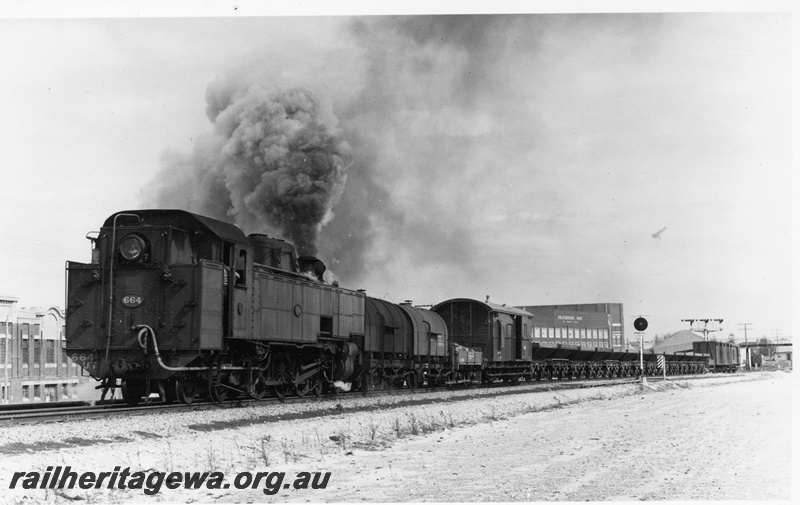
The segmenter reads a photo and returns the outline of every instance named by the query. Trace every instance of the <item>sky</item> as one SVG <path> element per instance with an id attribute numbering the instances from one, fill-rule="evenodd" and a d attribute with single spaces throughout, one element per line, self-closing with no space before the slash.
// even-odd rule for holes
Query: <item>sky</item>
<path id="1" fill-rule="evenodd" d="M 181 208 L 234 222 L 244 229 L 301 241 L 286 224 L 273 220 L 289 206 L 274 199 L 283 178 L 268 188 L 261 170 L 284 145 L 252 141 L 253 132 L 265 129 L 265 115 L 292 102 L 335 152 L 321 162 L 329 171 L 323 201 L 314 212 L 313 249 L 345 287 L 362 288 L 375 297 L 428 305 L 459 296 L 515 305 L 623 302 L 629 339 L 636 316 L 647 317 L 651 336 L 688 329 L 687 318 L 723 318 L 721 337 L 744 341 L 743 323 L 748 323 L 748 337 L 791 337 L 793 324 L 794 207 L 792 15 L 789 2 L 754 3 L 730 12 L 693 7 L 693 12 L 634 12 L 630 4 L 607 3 L 607 11 L 538 12 L 500 7 L 488 14 L 439 15 L 290 10 L 269 16 L 244 2 L 238 8 L 163 15 L 157 12 L 69 10 L 52 17 L 18 15 L 0 18 L 0 96 L 5 97 L 0 123 L 0 163 L 4 190 L 0 203 L 4 239 L 0 245 L 0 294 L 18 297 L 20 306 L 64 305 L 64 262 L 89 262 L 90 242 L 84 238 L 115 211 L 150 207 Z M 295 124 L 269 127 L 285 134 Z"/>

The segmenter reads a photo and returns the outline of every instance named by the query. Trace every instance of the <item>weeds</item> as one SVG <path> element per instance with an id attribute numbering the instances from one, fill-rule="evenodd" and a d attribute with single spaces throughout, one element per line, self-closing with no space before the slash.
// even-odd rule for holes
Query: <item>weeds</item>
<path id="1" fill-rule="evenodd" d="M 367 434 L 369 438 L 370 442 L 375 442 L 379 430 L 379 426 L 373 417 L 370 417 L 367 427 Z"/>
<path id="2" fill-rule="evenodd" d="M 271 436 L 267 435 L 260 439 L 259 454 L 265 466 L 269 467 L 271 463 L 270 458 L 270 453 L 269 449 L 271 438 Z"/>
<path id="3" fill-rule="evenodd" d="M 335 441 L 340 447 L 344 451 L 346 451 L 348 447 L 347 444 L 351 438 L 347 431 L 346 431 L 344 427 L 341 427 L 331 439 Z"/>
<path id="4" fill-rule="evenodd" d="M 287 465 L 289 462 L 290 457 L 294 463 L 297 459 L 290 449 L 290 443 L 285 439 L 281 439 L 281 447 L 284 458 L 284 461 Z"/>
<path id="5" fill-rule="evenodd" d="M 415 415 L 412 413 L 413 414 L 409 414 L 409 432 L 413 435 L 419 435 L 420 431 L 420 428 L 419 423 Z"/>
<path id="6" fill-rule="evenodd" d="M 217 464 L 216 453 L 212 446 L 208 446 L 210 447 L 206 447 L 206 466 L 208 471 L 211 472 L 215 471 L 217 468 Z"/>

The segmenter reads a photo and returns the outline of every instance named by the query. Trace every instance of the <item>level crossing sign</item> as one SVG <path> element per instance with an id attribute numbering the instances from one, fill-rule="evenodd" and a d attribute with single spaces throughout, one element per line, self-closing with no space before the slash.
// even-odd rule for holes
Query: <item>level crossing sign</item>
<path id="1" fill-rule="evenodd" d="M 665 359 L 664 355 L 659 355 L 658 354 L 657 359 L 658 368 L 663 370 L 665 367 Z"/>

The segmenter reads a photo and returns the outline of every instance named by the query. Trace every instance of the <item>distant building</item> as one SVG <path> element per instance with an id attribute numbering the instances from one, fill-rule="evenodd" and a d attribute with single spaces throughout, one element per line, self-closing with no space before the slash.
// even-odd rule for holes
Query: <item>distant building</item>
<path id="1" fill-rule="evenodd" d="M 792 344 L 776 344 L 771 347 L 772 351 L 770 357 L 764 357 L 762 360 L 762 366 L 766 368 L 776 367 L 780 369 L 789 369 L 793 368 L 792 357 Z"/>
<path id="2" fill-rule="evenodd" d="M 790 366 L 792 361 L 792 344 L 779 344 L 775 346 L 774 356 L 776 360 L 789 362 Z"/>
<path id="3" fill-rule="evenodd" d="M 88 382 L 87 378 L 80 376 L 80 368 L 64 353 L 64 314 L 59 307 L 39 308 L 17 308 L 18 297 L 0 295 L 0 365 L 2 372 L 0 390 L 0 402 L 5 403 L 37 402 L 50 402 L 77 398 L 77 388 L 79 383 Z"/>
<path id="4" fill-rule="evenodd" d="M 704 338 L 688 330 L 682 330 L 665 338 L 665 340 L 656 344 L 652 347 L 653 351 L 658 354 L 672 354 L 680 352 L 692 351 L 694 342 L 704 341 Z"/>
<path id="5" fill-rule="evenodd" d="M 537 306 L 531 305 L 518 307 L 534 315 L 534 329 L 533 342 L 556 343 L 586 347 L 602 347 L 623 350 L 625 345 L 623 306 L 619 303 L 598 303 L 594 304 L 574 304 Z"/>

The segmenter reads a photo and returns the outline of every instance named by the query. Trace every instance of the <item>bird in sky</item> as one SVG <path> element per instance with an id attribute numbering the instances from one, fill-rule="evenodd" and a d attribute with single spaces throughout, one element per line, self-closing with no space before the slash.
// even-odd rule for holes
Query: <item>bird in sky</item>
<path id="1" fill-rule="evenodd" d="M 662 233 L 663 232 L 668 228 L 665 226 L 660 230 L 652 235 L 652 237 L 656 239 L 660 239 L 662 237 L 660 237 Z"/>

